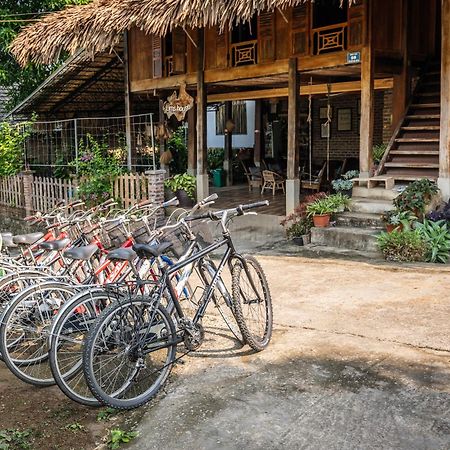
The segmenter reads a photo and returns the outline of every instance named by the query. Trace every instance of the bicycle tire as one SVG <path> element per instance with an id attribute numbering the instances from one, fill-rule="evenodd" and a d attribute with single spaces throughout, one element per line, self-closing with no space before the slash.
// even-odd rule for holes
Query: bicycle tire
<path id="1" fill-rule="evenodd" d="M 123 302 L 113 303 L 102 312 L 86 337 L 83 353 L 83 367 L 86 381 L 93 395 L 103 404 L 116 409 L 127 410 L 138 408 L 154 397 L 166 381 L 170 373 L 176 353 L 176 332 L 174 323 L 167 311 L 161 304 L 156 304 L 150 296 L 130 298 Z M 161 372 L 154 381 L 139 394 L 132 396 L 132 389 L 137 387 L 138 382 L 136 381 L 141 374 L 134 359 L 136 354 L 142 349 L 136 343 L 142 333 L 142 324 L 135 324 L 133 330 L 118 324 L 125 319 L 129 312 L 136 312 L 135 317 L 144 318 L 144 308 L 148 308 L 154 318 L 151 324 L 160 325 L 157 321 L 162 320 L 162 327 L 159 332 L 167 344 L 160 349 L 167 348 L 167 353 L 160 369 L 148 375 L 144 374 L 143 381 L 148 380 L 153 373 Z M 125 380 L 110 388 L 102 385 L 101 372 L 109 362 L 116 374 L 114 380 L 115 382 L 122 371 L 129 369 L 130 374 L 125 373 Z M 115 361 L 113 356 L 103 362 L 97 357 L 96 353 L 100 356 L 121 348 L 128 348 L 128 355 L 120 351 L 117 355 L 123 354 L 125 358 L 125 363 Z M 118 332 L 123 338 L 121 342 L 116 339 Z M 145 340 L 149 339 L 148 335 L 157 333 L 146 333 Z M 112 329 L 114 325 L 120 326 L 117 330 Z M 107 381 L 112 378 L 109 374 Z M 140 312 L 136 308 L 141 308 Z M 125 366 L 129 363 L 129 367 Z"/>
<path id="2" fill-rule="evenodd" d="M 38 386 L 50 386 L 55 384 L 48 362 L 48 332 L 55 310 L 43 307 L 48 298 L 50 292 L 55 296 L 51 301 L 59 301 L 63 302 L 73 295 L 74 287 L 63 283 L 55 282 L 48 282 L 29 287 L 13 298 L 6 307 L 2 314 L 0 328 L 0 352 L 6 365 L 13 374 L 24 382 Z M 36 343 L 36 348 L 30 357 L 23 356 L 28 349 L 33 349 L 32 345 L 25 344 L 19 351 L 19 343 L 25 340 Z M 14 337 L 15 331 L 19 334 Z M 29 333 L 30 337 L 25 336 Z"/>
<path id="3" fill-rule="evenodd" d="M 232 269 L 232 282 L 233 304 L 238 325 L 246 341 L 253 350 L 258 351 L 264 350 L 268 345 L 271 339 L 273 324 L 273 316 L 271 295 L 266 277 L 260 263 L 252 256 L 246 255 L 242 257 L 246 262 L 248 267 L 253 269 L 256 277 L 247 273 L 241 260 L 237 260 Z M 254 304 L 263 305 L 264 308 L 258 307 L 259 312 L 264 312 L 264 327 L 259 329 L 259 333 L 255 333 L 254 326 L 257 320 L 253 312 L 250 313 L 251 317 L 244 313 L 243 308 L 244 305 L 249 306 Z M 249 275 L 252 278 L 255 288 L 258 284 L 263 291 L 256 293 L 256 299 L 247 300 L 248 295 L 243 291 L 244 287 L 244 275 L 248 280 Z M 255 295 L 255 291 L 249 281 L 247 283 L 253 292 L 251 295 Z"/>
<path id="4" fill-rule="evenodd" d="M 118 293 L 107 292 L 103 287 L 77 294 L 68 301 L 58 314 L 53 322 L 50 333 L 51 339 L 50 343 L 49 360 L 51 371 L 56 384 L 67 397 L 76 402 L 86 406 L 95 407 L 101 404 L 92 394 L 85 380 L 82 366 L 83 348 L 83 341 L 89 329 L 89 325 L 94 323 L 102 309 L 102 304 L 108 304 L 116 299 L 112 298 Z"/>

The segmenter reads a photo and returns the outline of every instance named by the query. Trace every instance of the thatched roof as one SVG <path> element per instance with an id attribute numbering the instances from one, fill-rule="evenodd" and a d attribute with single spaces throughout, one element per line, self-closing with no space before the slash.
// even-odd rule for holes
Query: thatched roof
<path id="1" fill-rule="evenodd" d="M 258 11 L 271 11 L 277 8 L 282 9 L 304 3 L 310 0 L 96 0 L 86 5 L 70 7 L 58 12 L 50 14 L 37 23 L 27 27 L 18 35 L 11 47 L 11 51 L 22 66 L 30 61 L 46 64 L 53 62 L 63 50 L 73 54 L 81 48 L 92 54 L 114 47 L 119 41 L 123 32 L 132 27 L 136 27 L 150 34 L 164 35 L 174 27 L 205 27 L 219 24 L 223 27 L 238 21 L 247 21 Z M 341 2 L 347 1 L 351 4 L 354 0 L 341 0 Z"/>

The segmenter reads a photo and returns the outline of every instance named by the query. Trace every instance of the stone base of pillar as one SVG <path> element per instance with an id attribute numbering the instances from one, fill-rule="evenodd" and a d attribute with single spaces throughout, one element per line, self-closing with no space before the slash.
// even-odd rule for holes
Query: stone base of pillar
<path id="1" fill-rule="evenodd" d="M 209 182 L 208 175 L 206 174 L 198 174 L 197 177 L 197 201 L 200 201 L 209 196 Z"/>
<path id="2" fill-rule="evenodd" d="M 291 214 L 298 205 L 300 197 L 300 179 L 287 179 L 286 182 L 286 215 Z"/>
<path id="3" fill-rule="evenodd" d="M 439 177 L 437 182 L 439 189 L 440 189 L 443 200 L 447 202 L 450 198 L 450 176 L 449 178 Z"/>
<path id="4" fill-rule="evenodd" d="M 148 199 L 151 200 L 153 205 L 161 205 L 164 201 L 164 183 L 166 174 L 166 170 L 157 170 L 153 171 L 146 171 L 145 174 L 148 178 Z M 159 209 L 156 215 L 158 222 L 164 218 L 164 211 Z"/>

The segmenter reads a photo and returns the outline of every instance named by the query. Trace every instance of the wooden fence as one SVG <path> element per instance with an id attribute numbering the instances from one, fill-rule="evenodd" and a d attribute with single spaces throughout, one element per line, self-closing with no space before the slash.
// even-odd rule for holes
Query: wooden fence
<path id="1" fill-rule="evenodd" d="M 25 208 L 25 199 L 23 189 L 23 181 L 21 175 L 15 175 L 17 176 L 4 177 L 0 178 L 0 204 L 13 207 L 21 208 Z"/>
<path id="2" fill-rule="evenodd" d="M 77 194 L 77 180 L 65 180 L 47 177 L 32 176 L 31 187 L 31 200 L 26 201 L 24 193 L 24 176 L 18 175 L 16 176 L 6 177 L 0 178 L 0 205 L 25 208 L 27 204 L 32 206 L 33 211 L 46 211 L 54 207 L 54 205 L 61 201 L 70 202 Z M 121 201 L 121 206 L 126 208 L 137 202 L 149 199 L 150 191 L 149 178 L 143 174 L 126 174 L 117 178 L 113 184 L 113 197 Z"/>

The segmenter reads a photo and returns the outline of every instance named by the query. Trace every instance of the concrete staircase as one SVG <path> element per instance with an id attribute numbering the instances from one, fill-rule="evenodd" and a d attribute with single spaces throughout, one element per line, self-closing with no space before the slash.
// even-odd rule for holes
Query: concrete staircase
<path id="1" fill-rule="evenodd" d="M 394 190 L 388 190 L 381 188 L 368 189 L 363 187 L 354 187 L 350 212 L 338 214 L 334 226 L 327 228 L 313 228 L 311 232 L 311 243 L 308 248 L 320 254 L 338 254 L 352 256 L 361 256 L 367 258 L 382 258 L 376 244 L 378 234 L 385 229 L 381 216 L 385 211 L 393 209 L 392 200 L 399 194 Z"/>

